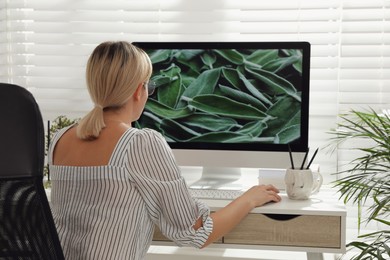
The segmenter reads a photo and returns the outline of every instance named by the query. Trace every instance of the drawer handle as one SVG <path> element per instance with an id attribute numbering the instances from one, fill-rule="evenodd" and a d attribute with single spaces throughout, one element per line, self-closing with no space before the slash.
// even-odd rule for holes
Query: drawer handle
<path id="1" fill-rule="evenodd" d="M 295 218 L 300 216 L 302 215 L 288 214 L 264 214 L 265 216 L 274 220 L 281 221 L 287 221 Z"/>

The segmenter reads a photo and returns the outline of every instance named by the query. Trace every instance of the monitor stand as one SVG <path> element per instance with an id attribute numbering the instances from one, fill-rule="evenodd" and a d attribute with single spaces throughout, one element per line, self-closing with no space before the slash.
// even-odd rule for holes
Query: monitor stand
<path id="1" fill-rule="evenodd" d="M 241 190 L 243 185 L 238 182 L 241 177 L 241 168 L 223 167 L 203 167 L 202 172 L 201 178 L 190 185 L 190 188 L 197 189 L 214 189 L 235 190 Z"/>

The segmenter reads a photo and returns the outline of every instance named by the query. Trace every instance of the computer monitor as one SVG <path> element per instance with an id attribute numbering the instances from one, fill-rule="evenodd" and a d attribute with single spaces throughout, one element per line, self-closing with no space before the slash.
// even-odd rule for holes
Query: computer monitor
<path id="1" fill-rule="evenodd" d="M 148 100 L 141 118 L 135 123 L 135 127 L 155 129 L 164 136 L 174 153 L 179 166 L 203 166 L 203 174 L 197 185 L 204 187 L 224 185 L 240 177 L 240 168 L 276 168 L 285 169 L 291 166 L 288 146 L 293 151 L 294 157 L 304 154 L 308 148 L 308 139 L 310 44 L 306 42 L 138 42 L 134 44 L 147 52 L 153 64 L 153 73 L 150 80 L 156 83 L 156 90 Z"/>

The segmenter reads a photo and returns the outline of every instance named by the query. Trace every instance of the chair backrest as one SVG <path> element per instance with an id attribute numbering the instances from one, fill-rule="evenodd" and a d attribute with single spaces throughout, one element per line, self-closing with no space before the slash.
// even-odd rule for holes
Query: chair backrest
<path id="1" fill-rule="evenodd" d="M 0 83 L 0 110 L 2 114 L 0 118 L 0 259 L 64 259 L 61 247 L 49 205 L 43 185 L 44 149 L 44 131 L 42 117 L 38 106 L 33 96 L 25 89 L 16 85 Z"/>

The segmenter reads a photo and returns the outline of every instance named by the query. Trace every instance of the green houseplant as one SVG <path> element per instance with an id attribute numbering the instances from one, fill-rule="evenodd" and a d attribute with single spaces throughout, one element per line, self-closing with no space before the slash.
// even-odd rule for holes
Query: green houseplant
<path id="1" fill-rule="evenodd" d="M 65 115 L 61 115 L 57 117 L 54 120 L 49 123 L 47 133 L 45 137 L 45 154 L 47 157 L 49 147 L 55 133 L 61 129 L 65 127 L 69 126 L 77 122 L 80 119 L 70 119 L 65 116 Z M 44 175 L 46 178 L 44 185 L 45 185 L 45 188 L 50 187 L 50 178 L 49 167 L 47 163 L 44 168 Z"/>
<path id="2" fill-rule="evenodd" d="M 342 143 L 347 141 L 351 143 L 352 149 L 357 150 L 361 156 L 352 160 L 347 168 L 337 173 L 340 178 L 334 183 L 343 198 L 345 203 L 350 202 L 358 207 L 358 228 L 360 232 L 362 223 L 377 222 L 381 228 L 376 232 L 365 234 L 360 234 L 356 240 L 346 244 L 349 250 L 353 249 L 357 252 L 352 259 L 389 259 L 390 255 L 390 223 L 389 219 L 390 213 L 390 118 L 388 113 L 380 114 L 371 109 L 369 111 L 361 112 L 353 110 L 346 114 L 340 116 L 341 120 L 336 129 L 331 129 L 331 146 L 335 148 Z M 367 207 L 367 212 L 363 212 L 363 206 Z"/>

